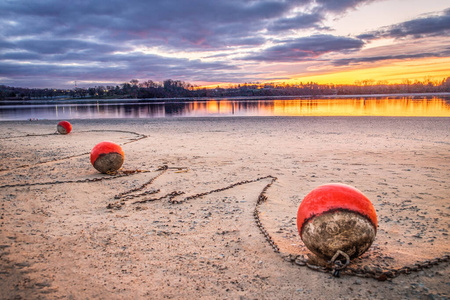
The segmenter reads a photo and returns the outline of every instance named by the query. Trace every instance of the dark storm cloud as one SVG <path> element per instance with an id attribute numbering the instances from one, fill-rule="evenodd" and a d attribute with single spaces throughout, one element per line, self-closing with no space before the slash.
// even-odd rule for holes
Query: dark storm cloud
<path id="1" fill-rule="evenodd" d="M 360 40 L 347 37 L 341 37 L 330 35 L 316 35 L 308 37 L 300 38 L 292 41 L 288 41 L 281 45 L 274 46 L 254 55 L 244 58 L 250 60 L 288 62 L 296 62 L 308 60 L 330 52 L 346 52 L 360 49 L 364 43 Z"/>
<path id="2" fill-rule="evenodd" d="M 417 38 L 439 36 L 446 38 L 448 38 L 450 34 L 450 9 L 446 9 L 442 15 L 434 15 L 420 18 L 385 27 L 381 29 L 358 36 L 359 38 L 367 40 L 382 38 L 393 38 L 398 39 L 408 37 Z"/>

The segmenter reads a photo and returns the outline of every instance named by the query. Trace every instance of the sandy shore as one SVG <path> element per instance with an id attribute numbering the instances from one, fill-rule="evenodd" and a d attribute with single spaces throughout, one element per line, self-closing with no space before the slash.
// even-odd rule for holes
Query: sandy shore
<path id="1" fill-rule="evenodd" d="M 358 267 L 389 269 L 442 257 L 450 252 L 448 232 L 450 222 L 450 118 L 324 117 L 277 117 L 256 118 L 216 118 L 128 120 L 72 120 L 73 130 L 69 135 L 54 135 L 57 121 L 0 122 L 0 299 L 164 299 L 445 299 L 450 297 L 449 262 L 381 282 L 374 279 L 346 275 L 336 278 L 287 261 L 286 255 L 303 255 L 308 253 L 298 235 L 296 225 L 297 209 L 304 196 L 319 185 L 334 182 L 349 184 L 361 190 L 373 203 L 377 211 L 379 225 L 376 240 L 368 252 L 351 264 Z M 121 144 L 126 154 L 124 170 L 142 169 L 150 172 L 94 182 L 81 180 L 108 177 L 100 174 L 89 164 L 89 153 L 94 146 L 105 139 Z M 175 191 L 184 193 L 175 199 L 223 188 L 244 180 L 252 180 L 269 175 L 278 178 L 267 191 L 268 201 L 260 206 L 261 221 L 280 249 L 276 254 L 256 225 L 253 214 L 257 198 L 270 179 L 264 179 L 236 186 L 178 204 L 170 204 L 167 198 L 134 205 L 137 200 L 154 199 Z M 107 209 L 108 204 L 115 203 L 114 195 L 137 187 L 159 175 L 156 179 L 141 192 L 160 189 L 158 193 L 126 200 L 120 209 Z M 172 168 L 163 173 L 157 169 L 163 164 Z"/>

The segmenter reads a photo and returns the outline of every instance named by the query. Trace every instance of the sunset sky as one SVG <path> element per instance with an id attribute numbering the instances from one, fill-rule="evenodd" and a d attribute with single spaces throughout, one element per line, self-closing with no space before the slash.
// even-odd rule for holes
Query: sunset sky
<path id="1" fill-rule="evenodd" d="M 115 0 L 106 1 L 20 0 L 0 0 L 0 84 L 21 87 L 73 88 L 76 80 L 79 87 L 120 84 L 131 79 L 161 81 L 167 79 L 180 80 L 199 85 L 222 85 L 249 82 L 284 82 L 351 83 L 364 80 L 386 80 L 392 83 L 429 79 L 440 81 L 450 75 L 450 6 L 448 0 L 360 0 L 308 0 L 286 1 L 250 0 L 167 0 L 163 1 Z"/>

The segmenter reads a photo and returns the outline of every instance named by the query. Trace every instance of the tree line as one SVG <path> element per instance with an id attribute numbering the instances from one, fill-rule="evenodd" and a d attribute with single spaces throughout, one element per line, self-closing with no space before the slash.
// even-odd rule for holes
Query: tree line
<path id="1" fill-rule="evenodd" d="M 389 82 L 368 80 L 358 81 L 351 85 L 319 84 L 313 82 L 292 84 L 280 83 L 247 83 L 231 85 L 225 88 L 220 87 L 212 88 L 199 87 L 183 81 L 169 79 L 162 82 L 156 82 L 149 80 L 141 82 L 136 79 L 114 86 L 98 86 L 87 88 L 61 89 L 54 89 L 46 88 L 42 89 L 13 87 L 0 85 L 0 100 L 20 100 L 43 99 L 74 98 L 117 98 L 121 99 L 134 98 L 144 99 L 151 98 L 189 98 L 212 97 L 238 97 L 261 96 L 309 96 L 332 95 L 349 95 L 415 93 L 427 93 L 450 92 L 450 76 L 440 82 L 433 81 L 429 79 L 422 81 L 415 81 L 405 80 L 399 84 L 389 84 Z"/>

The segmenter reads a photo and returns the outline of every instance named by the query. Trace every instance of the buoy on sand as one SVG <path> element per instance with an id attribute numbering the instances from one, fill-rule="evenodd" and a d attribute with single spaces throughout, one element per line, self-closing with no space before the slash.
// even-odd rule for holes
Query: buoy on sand
<path id="1" fill-rule="evenodd" d="M 344 184 L 328 184 L 319 187 L 313 190 L 304 198 L 299 207 L 297 215 L 297 227 L 301 238 L 307 248 L 316 255 L 322 259 L 329 260 L 339 251 L 346 253 L 351 259 L 362 255 L 371 245 L 375 239 L 377 228 L 377 219 L 376 212 L 370 200 L 361 192 L 355 188 Z"/>
<path id="2" fill-rule="evenodd" d="M 98 144 L 92 149 L 90 157 L 91 163 L 95 169 L 102 173 L 109 173 L 117 171 L 122 165 L 124 161 L 124 152 L 120 146 L 112 142 L 105 141 Z"/>
<path id="3" fill-rule="evenodd" d="M 60 121 L 57 125 L 57 129 L 58 133 L 62 134 L 66 134 L 70 133 L 72 129 L 72 125 L 67 121 Z"/>

